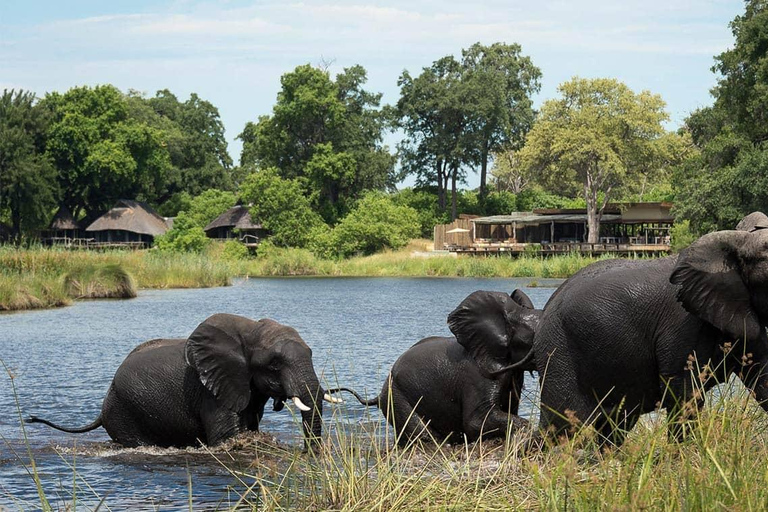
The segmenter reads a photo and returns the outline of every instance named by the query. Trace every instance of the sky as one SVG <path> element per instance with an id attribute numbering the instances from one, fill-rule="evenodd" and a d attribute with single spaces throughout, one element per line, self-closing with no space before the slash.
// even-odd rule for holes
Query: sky
<path id="1" fill-rule="evenodd" d="M 414 75 L 444 55 L 460 56 L 461 50 L 475 43 L 516 42 L 542 72 L 541 91 L 534 98 L 536 106 L 557 95 L 557 85 L 575 76 L 618 78 L 635 91 L 648 90 L 664 97 L 670 117 L 667 129 L 678 128 L 689 113 L 712 102 L 709 92 L 718 78 L 711 70 L 715 57 L 734 44 L 728 23 L 745 9 L 742 0 L 421 0 L 378 2 L 335 0 L 277 1 L 213 0 L 205 1 L 91 0 L 0 0 L 0 89 L 25 89 L 41 95 L 81 85 L 113 84 L 124 91 L 137 90 L 151 97 L 158 90 L 167 88 L 183 101 L 194 92 L 219 108 L 233 160 L 238 161 L 242 145 L 235 139 L 247 122 L 271 113 L 283 74 L 302 64 L 324 65 L 333 74 L 358 63 L 368 70 L 367 90 L 383 93 L 383 103 L 395 103 L 399 97 L 398 78 L 405 69 Z M 388 135 L 387 144 L 394 145 L 399 135 Z M 469 179 L 469 186 L 477 186 L 476 176 Z"/>

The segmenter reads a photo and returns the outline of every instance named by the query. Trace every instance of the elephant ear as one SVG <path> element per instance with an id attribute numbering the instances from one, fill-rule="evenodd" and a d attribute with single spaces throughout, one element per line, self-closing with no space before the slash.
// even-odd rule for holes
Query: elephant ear
<path id="1" fill-rule="evenodd" d="M 196 369 L 203 384 L 223 406 L 238 413 L 247 407 L 250 400 L 250 381 L 251 377 L 244 348 L 245 337 L 258 325 L 251 320 L 240 316 L 224 314 L 216 314 L 203 321 L 193 332 L 186 342 L 185 355 L 188 363 Z"/>
<path id="2" fill-rule="evenodd" d="M 749 291 L 741 275 L 741 259 L 738 254 L 752 235 L 744 231 L 719 231 L 703 236 L 682 252 L 670 277 L 670 282 L 680 286 L 677 293 L 677 299 L 687 311 L 713 325 L 732 339 L 756 339 L 762 331 L 759 319 L 751 304 Z"/>
<path id="3" fill-rule="evenodd" d="M 535 309 L 533 304 L 530 298 L 523 291 L 519 289 L 515 289 L 511 295 L 511 299 L 516 303 L 521 306 L 528 309 Z"/>
<path id="4" fill-rule="evenodd" d="M 757 211 L 744 217 L 737 225 L 735 229 L 741 231 L 751 232 L 768 228 L 768 216 L 761 212 Z"/>
<path id="5" fill-rule="evenodd" d="M 510 339 L 507 327 L 506 310 L 507 303 L 511 300 L 509 295 L 501 292 L 476 291 L 463 300 L 457 308 L 448 315 L 448 324 L 451 331 L 456 337 L 458 342 L 470 353 L 482 370 L 489 374 L 493 374 L 501 370 L 508 364 L 507 355 Z"/>

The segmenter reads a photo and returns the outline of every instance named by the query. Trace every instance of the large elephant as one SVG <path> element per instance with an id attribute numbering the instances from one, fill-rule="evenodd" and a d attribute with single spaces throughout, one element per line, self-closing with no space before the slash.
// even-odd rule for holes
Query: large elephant
<path id="1" fill-rule="evenodd" d="M 740 230 L 715 232 L 701 237 L 679 255 L 653 260 L 608 260 L 590 265 L 569 278 L 552 296 L 545 307 L 533 345 L 541 384 L 540 430 L 553 434 L 568 434 L 577 424 L 593 424 L 601 441 L 620 445 L 641 414 L 663 407 L 668 411 L 670 438 L 683 439 L 690 420 L 703 403 L 705 391 L 735 373 L 754 394 L 761 406 L 768 411 L 768 341 L 765 328 L 768 321 L 768 233 L 759 214 L 738 225 Z"/>
<path id="2" fill-rule="evenodd" d="M 257 430 L 267 401 L 272 397 L 275 411 L 282 409 L 284 400 L 291 399 L 301 412 L 305 437 L 309 444 L 320 439 L 322 424 L 322 400 L 338 401 L 323 391 L 313 368 L 311 351 L 295 329 L 268 319 L 257 321 L 231 314 L 216 314 L 203 321 L 187 339 L 159 339 L 146 342 L 134 349 L 118 368 L 103 403 L 100 416 L 90 425 L 75 429 L 61 427 L 43 419 L 32 417 L 27 422 L 40 422 L 67 432 L 85 432 L 103 426 L 113 440 L 127 447 L 150 445 L 183 447 L 200 443 L 214 445 L 240 432 L 248 430 Z"/>
<path id="3" fill-rule="evenodd" d="M 396 360 L 378 397 L 367 400 L 349 388 L 337 388 L 354 394 L 363 405 L 378 405 L 395 429 L 398 443 L 402 446 L 415 439 L 455 442 L 504 436 L 510 423 L 514 430 L 524 427 L 529 423 L 517 415 L 525 370 L 535 370 L 532 348 L 533 337 L 540 313 L 522 291 L 516 289 L 512 296 L 499 292 L 477 291 L 468 296 L 448 317 L 448 324 L 455 337 L 430 337 L 420 340 Z"/>

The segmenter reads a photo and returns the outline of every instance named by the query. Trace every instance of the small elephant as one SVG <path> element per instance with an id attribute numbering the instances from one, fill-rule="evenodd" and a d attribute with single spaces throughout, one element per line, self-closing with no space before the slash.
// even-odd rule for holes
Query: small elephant
<path id="1" fill-rule="evenodd" d="M 379 396 L 368 400 L 349 388 L 338 388 L 330 391 L 350 391 L 364 406 L 378 405 L 396 431 L 398 444 L 404 446 L 414 439 L 432 439 L 439 442 L 446 440 L 451 443 L 505 436 L 510 422 L 515 430 L 523 428 L 529 423 L 517 415 L 525 370 L 535 370 L 532 344 L 540 313 L 522 291 L 517 290 L 511 295 L 499 292 L 477 291 L 468 296 L 448 317 L 449 327 L 456 337 L 429 337 L 421 340 L 400 356 L 393 366 Z"/>
<path id="2" fill-rule="evenodd" d="M 546 304 L 533 345 L 541 388 L 540 429 L 553 435 L 569 434 L 577 424 L 593 424 L 601 442 L 620 445 L 641 414 L 663 407 L 668 411 L 670 438 L 684 439 L 689 421 L 703 404 L 705 391 L 736 373 L 764 408 L 768 410 L 768 246 L 767 217 L 754 214 L 739 224 L 739 230 L 714 232 L 700 238 L 678 255 L 654 260 L 610 260 L 589 265 L 564 282 Z"/>
<path id="3" fill-rule="evenodd" d="M 275 411 L 282 409 L 284 400 L 291 399 L 301 411 L 305 438 L 309 444 L 320 439 L 322 423 L 322 400 L 339 401 L 323 391 L 313 368 L 311 351 L 295 329 L 268 319 L 257 321 L 231 314 L 216 314 L 203 321 L 187 339 L 156 339 L 141 344 L 130 353 L 117 370 L 103 403 L 100 416 L 90 425 L 75 429 L 68 429 L 36 417 L 28 418 L 29 423 L 40 422 L 62 431 L 75 433 L 84 432 L 103 426 L 114 441 L 128 447 L 147 445 L 184 447 L 199 444 L 215 445 L 241 431 L 257 431 L 267 400 L 273 398 Z"/>

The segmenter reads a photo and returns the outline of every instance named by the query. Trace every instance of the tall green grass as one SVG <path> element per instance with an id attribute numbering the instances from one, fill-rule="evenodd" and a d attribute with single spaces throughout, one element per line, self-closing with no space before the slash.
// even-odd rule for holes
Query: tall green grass
<path id="1" fill-rule="evenodd" d="M 594 442 L 594 433 L 586 428 L 571 440 L 536 453 L 524 453 L 522 436 L 500 441 L 464 445 L 400 449 L 394 448 L 392 439 L 381 442 L 381 432 L 349 432 L 339 411 L 323 452 L 315 456 L 288 455 L 284 465 L 255 462 L 249 470 L 239 473 L 245 487 L 254 486 L 241 497 L 242 502 L 268 511 L 289 508 L 320 510 L 516 510 L 764 510 L 768 499 L 768 417 L 737 381 L 732 383 L 701 412 L 686 443 L 668 441 L 664 413 L 645 416 L 621 447 L 601 451 Z"/>
<path id="2" fill-rule="evenodd" d="M 238 264 L 203 254 L 175 254 L 152 251 L 75 251 L 40 247 L 23 249 L 5 246 L 0 248 L 0 310 L 15 310 L 54 307 L 70 304 L 73 299 L 92 298 L 122 298 L 135 297 L 137 288 L 183 288 L 221 286 L 229 284 L 232 276 L 242 274 L 242 269 Z"/>

